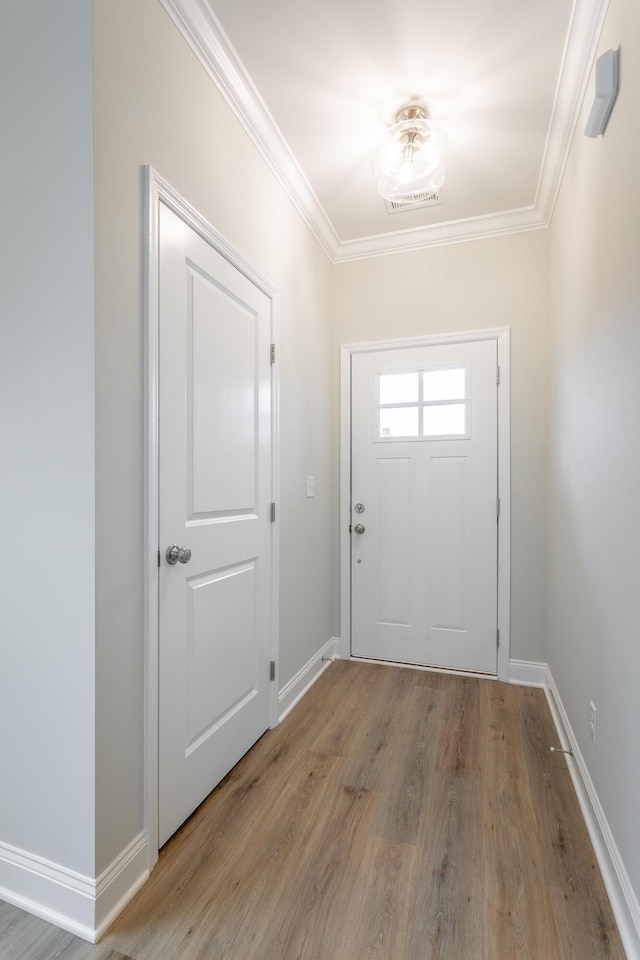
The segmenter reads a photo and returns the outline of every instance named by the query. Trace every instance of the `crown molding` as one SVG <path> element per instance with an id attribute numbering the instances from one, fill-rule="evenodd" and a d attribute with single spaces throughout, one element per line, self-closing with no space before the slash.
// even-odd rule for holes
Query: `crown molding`
<path id="1" fill-rule="evenodd" d="M 334 258 L 334 263 L 408 252 L 434 246 L 439 246 L 545 228 L 549 225 L 540 214 L 535 206 L 453 221 L 447 221 L 424 227 L 356 239 L 342 242 Z"/>
<path id="2" fill-rule="evenodd" d="M 274 120 L 216 17 L 207 0 L 160 0 L 161 4 L 184 38 L 255 145 L 307 225 L 329 258 L 333 261 L 341 241 Z"/>
<path id="3" fill-rule="evenodd" d="M 548 225 L 551 220 L 573 140 L 609 5 L 609 0 L 574 0 L 574 4 L 562 61 L 537 190 L 535 205 Z"/>
<path id="4" fill-rule="evenodd" d="M 574 0 L 571 18 L 534 203 L 529 207 L 346 241 L 341 240 L 278 127 L 216 17 L 208 0 L 160 0 L 162 5 L 255 145 L 327 256 L 333 263 L 416 250 L 432 246 L 469 241 L 547 227 L 551 220 L 610 0 Z"/>

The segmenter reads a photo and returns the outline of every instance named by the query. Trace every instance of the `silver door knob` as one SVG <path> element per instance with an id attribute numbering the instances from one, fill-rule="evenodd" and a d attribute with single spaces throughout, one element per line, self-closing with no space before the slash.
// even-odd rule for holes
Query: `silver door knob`
<path id="1" fill-rule="evenodd" d="M 355 533 L 358 534 L 363 534 L 365 531 L 365 526 L 361 523 L 357 523 L 353 528 Z"/>
<path id="2" fill-rule="evenodd" d="M 167 561 L 170 565 L 174 565 L 179 562 L 185 564 L 189 562 L 193 553 L 189 547 L 180 547 L 175 544 L 173 544 L 166 549 L 166 557 Z"/>

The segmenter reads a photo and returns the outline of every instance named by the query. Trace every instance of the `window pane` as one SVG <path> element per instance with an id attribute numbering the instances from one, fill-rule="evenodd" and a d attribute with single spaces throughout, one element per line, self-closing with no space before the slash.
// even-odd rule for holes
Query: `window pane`
<path id="1" fill-rule="evenodd" d="M 423 436 L 466 435 L 466 403 L 445 405 L 425 406 L 423 410 Z"/>
<path id="2" fill-rule="evenodd" d="M 423 371 L 423 400 L 428 401 L 438 401 L 460 399 L 466 399 L 466 367 Z"/>
<path id="3" fill-rule="evenodd" d="M 380 410 L 380 437 L 414 437 L 418 436 L 418 407 L 402 407 L 400 408 L 389 408 Z"/>
<path id="4" fill-rule="evenodd" d="M 418 399 L 419 372 L 410 372 L 410 373 L 392 374 L 381 374 L 379 378 L 380 382 L 380 404 L 416 403 Z"/>

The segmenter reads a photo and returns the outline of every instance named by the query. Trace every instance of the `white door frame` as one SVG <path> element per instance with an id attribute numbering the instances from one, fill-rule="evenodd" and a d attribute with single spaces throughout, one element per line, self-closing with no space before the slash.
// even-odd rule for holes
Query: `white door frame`
<path id="1" fill-rule="evenodd" d="M 159 205 L 161 201 L 265 294 L 270 299 L 271 341 L 278 345 L 279 297 L 277 290 L 151 167 L 145 168 L 145 389 L 145 468 L 144 485 L 145 507 L 144 556 L 144 638 L 145 654 L 144 815 L 148 854 L 148 866 L 150 871 L 158 859 L 158 689 L 159 587 L 158 560 L 160 553 L 158 522 L 159 445 L 158 439 L 159 391 L 159 338 L 158 334 L 159 314 L 158 288 L 159 276 Z M 279 550 L 279 523 L 277 519 L 272 528 L 271 631 L 271 658 L 276 664 L 276 682 L 271 683 L 270 724 L 273 728 L 278 722 Z M 275 364 L 271 369 L 272 428 L 271 500 L 278 502 L 278 453 L 279 449 L 278 418 L 279 383 L 277 369 Z"/>
<path id="2" fill-rule="evenodd" d="M 500 640 L 497 662 L 497 679 L 507 681 L 509 677 L 510 639 L 510 328 L 504 327 L 449 334 L 431 335 L 422 337 L 347 344 L 341 345 L 340 398 L 340 613 L 342 657 L 351 656 L 351 536 L 349 531 L 351 513 L 351 356 L 359 353 L 487 340 L 496 340 L 500 382 L 498 389 L 498 486 L 500 501 L 500 515 L 498 529 L 498 585 L 497 624 Z"/>

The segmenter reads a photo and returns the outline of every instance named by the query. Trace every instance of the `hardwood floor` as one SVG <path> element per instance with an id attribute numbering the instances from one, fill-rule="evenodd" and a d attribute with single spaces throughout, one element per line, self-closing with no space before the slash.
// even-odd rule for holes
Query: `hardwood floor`
<path id="1" fill-rule="evenodd" d="M 167 844 L 150 879 L 96 948 L 8 906 L 0 908 L 0 957 L 7 960 L 386 960 L 624 960 L 624 954 L 563 757 L 548 750 L 557 739 L 542 690 L 406 669 L 337 660 L 278 729 L 268 732 Z"/>

